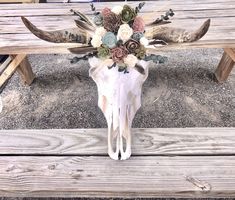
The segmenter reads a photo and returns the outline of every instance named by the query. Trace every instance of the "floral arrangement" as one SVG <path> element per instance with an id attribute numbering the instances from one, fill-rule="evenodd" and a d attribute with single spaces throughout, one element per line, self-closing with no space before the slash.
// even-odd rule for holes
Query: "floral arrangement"
<path id="1" fill-rule="evenodd" d="M 77 28 L 59 30 L 57 31 L 45 31 L 38 28 L 27 19 L 25 17 L 21 17 L 24 24 L 34 35 L 46 41 L 58 43 L 78 43 L 82 46 L 67 49 L 72 53 L 85 55 L 81 57 L 74 57 L 71 61 L 71 63 L 75 63 L 81 60 L 87 60 L 91 57 L 96 56 L 106 62 L 103 64 L 109 67 L 107 68 L 117 67 L 120 72 L 128 73 L 128 68 L 133 68 L 142 73 L 144 73 L 140 65 L 138 65 L 139 60 L 152 61 L 155 63 L 161 63 L 165 62 L 166 58 L 165 56 L 155 55 L 154 50 L 161 45 L 166 45 L 176 43 L 194 42 L 203 37 L 208 31 L 210 24 L 210 19 L 206 20 L 199 29 L 192 31 L 187 31 L 186 29 L 176 28 L 168 26 L 161 26 L 170 23 L 169 19 L 175 14 L 170 8 L 165 14 L 149 23 L 144 24 L 144 19 L 138 15 L 145 3 L 143 2 L 133 9 L 130 5 L 116 6 L 111 9 L 106 7 L 99 11 L 98 12 L 92 3 L 91 8 L 94 13 L 93 22 L 89 17 L 78 11 L 70 10 L 80 18 L 75 20 Z M 154 54 L 148 54 L 151 50 Z"/>
<path id="2" fill-rule="evenodd" d="M 145 25 L 144 21 L 142 17 L 138 16 L 138 13 L 145 3 L 140 3 L 139 6 L 134 9 L 128 5 L 120 6 L 116 6 L 111 9 L 107 7 L 103 8 L 102 12 L 97 12 L 93 4 L 91 6 L 94 12 L 95 16 L 93 20 L 97 27 L 91 41 L 91 45 L 97 49 L 97 57 L 105 60 L 110 68 L 118 66 L 118 71 L 126 73 L 128 72 L 127 68 L 132 68 L 136 66 L 139 59 L 141 60 L 145 58 L 146 54 L 146 48 L 149 44 L 148 39 L 144 35 L 145 29 Z"/>

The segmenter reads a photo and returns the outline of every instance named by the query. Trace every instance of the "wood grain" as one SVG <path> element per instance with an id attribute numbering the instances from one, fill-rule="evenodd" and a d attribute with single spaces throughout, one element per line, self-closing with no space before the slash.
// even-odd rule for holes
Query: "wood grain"
<path id="1" fill-rule="evenodd" d="M 225 50 L 222 57 L 222 58 L 215 72 L 216 79 L 221 83 L 227 80 L 235 64 L 235 60 L 234 62 L 233 60 L 226 52 Z"/>
<path id="2" fill-rule="evenodd" d="M 183 128 L 153 129 L 133 129 L 132 136 L 133 140 L 132 149 L 132 156 L 139 155 L 235 155 L 235 128 Z M 0 130 L 0 155 L 62 155 L 107 155 L 107 129 L 88 129 L 58 130 Z"/>
<path id="3" fill-rule="evenodd" d="M 24 84 L 29 85 L 32 83 L 35 77 L 35 75 L 32 70 L 32 68 L 29 62 L 27 57 L 25 57 L 17 68 L 17 72 L 19 73 Z"/>
<path id="4" fill-rule="evenodd" d="M 22 16 L 26 16 L 40 28 L 47 30 L 56 30 L 64 28 L 71 28 L 76 26 L 73 20 L 77 17 L 72 15 L 70 9 L 76 9 L 88 15 L 91 15 L 90 7 L 89 3 L 79 4 L 58 4 L 38 4 L 4 5 L 0 5 L 0 54 L 6 53 L 11 54 L 30 53 L 34 54 L 41 53 L 69 53 L 68 48 L 76 47 L 77 44 L 55 44 L 42 41 L 30 33 L 24 26 L 19 17 Z M 172 23 L 167 26 L 182 27 L 189 27 L 189 29 L 196 29 L 206 18 L 212 18 L 211 26 L 208 33 L 198 42 L 186 44 L 172 45 L 154 50 L 155 51 L 161 51 L 174 49 L 201 48 L 235 48 L 235 34 L 234 30 L 235 18 L 235 0 L 218 0 L 214 1 L 210 0 L 206 1 L 192 1 L 194 0 L 184 1 L 180 0 L 174 1 L 161 1 L 148 1 L 140 14 L 145 18 L 146 22 L 149 22 L 158 17 L 168 9 L 171 8 L 175 11 L 176 15 L 172 18 Z M 98 10 L 109 4 L 107 3 L 99 3 L 95 5 Z M 139 2 L 127 2 L 133 6 L 138 5 Z M 113 2 L 112 5 L 120 4 L 120 2 Z"/>
<path id="5" fill-rule="evenodd" d="M 235 49 L 225 48 L 224 51 L 229 55 L 231 59 L 235 62 Z"/>
<path id="6" fill-rule="evenodd" d="M 186 156 L 174 157 L 157 156 L 135 157 L 125 161 L 114 161 L 107 157 L 101 157 L 85 156 L 81 157 L 75 156 L 64 156 L 30 157 L 32 156 L 22 157 L 2 156 L 0 159 L 0 196 L 17 197 L 90 197 L 174 197 L 185 197 L 189 198 L 208 197 L 235 197 L 235 156 L 228 157 L 218 156 L 209 157 L 207 156 L 196 156 L 190 157 Z"/>
<path id="7" fill-rule="evenodd" d="M 0 88 L 5 82 L 5 81 L 9 79 L 13 74 L 16 70 L 18 66 L 26 56 L 25 54 L 19 54 L 21 55 L 17 55 L 11 62 L 3 72 L 0 76 Z"/>

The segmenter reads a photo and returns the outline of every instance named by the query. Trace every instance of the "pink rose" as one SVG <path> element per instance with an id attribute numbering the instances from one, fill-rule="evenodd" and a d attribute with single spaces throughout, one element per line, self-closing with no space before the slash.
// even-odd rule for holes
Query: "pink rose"
<path id="1" fill-rule="evenodd" d="M 134 19 L 133 27 L 132 25 L 132 27 L 135 33 L 136 32 L 144 32 L 145 28 L 145 24 L 143 18 L 142 18 L 138 16 Z"/>
<path id="2" fill-rule="evenodd" d="M 123 46 L 119 46 L 121 47 L 118 47 L 111 49 L 112 58 L 114 62 L 119 62 L 123 61 L 123 58 L 127 56 L 128 52 L 126 48 Z"/>
<path id="3" fill-rule="evenodd" d="M 102 10 L 102 16 L 105 17 L 111 13 L 111 9 L 110 9 L 106 7 Z"/>

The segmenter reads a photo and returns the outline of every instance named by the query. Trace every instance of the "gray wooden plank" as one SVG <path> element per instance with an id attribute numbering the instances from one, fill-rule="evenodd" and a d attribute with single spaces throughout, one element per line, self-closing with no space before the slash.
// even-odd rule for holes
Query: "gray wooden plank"
<path id="1" fill-rule="evenodd" d="M 148 11 L 153 11 L 158 10 L 164 7 L 165 8 L 174 6 L 177 10 L 187 10 L 189 9 L 194 10 L 215 9 L 223 9 L 234 8 L 235 6 L 235 1 L 233 0 L 214 0 L 216 1 L 210 0 L 205 1 L 201 0 L 200 1 L 194 0 L 189 0 L 185 1 L 181 0 L 180 1 L 164 0 L 160 0 L 156 1 L 146 1 L 146 5 L 150 5 L 149 6 L 145 6 L 142 10 L 143 12 Z M 71 8 L 69 7 L 78 8 L 82 11 L 88 11 L 90 8 L 90 3 L 68 3 L 64 4 L 58 3 L 54 3 L 52 4 L 41 4 L 36 6 L 34 5 L 29 5 L 25 4 L 19 6 L 15 4 L 11 5 L 1 5 L 1 10 L 15 10 L 40 9 L 49 9 L 47 8 L 61 9 L 61 7 L 64 7 Z M 106 6 L 114 6 L 118 5 L 125 4 L 124 0 L 123 2 L 104 2 L 94 3 L 97 9 L 101 9 Z M 137 6 L 137 4 L 143 1 L 138 1 L 130 2 L 129 0 L 128 4 L 132 6 Z M 33 12 L 31 13 L 35 15 Z"/>
<path id="2" fill-rule="evenodd" d="M 132 155 L 235 155 L 235 128 L 158 128 L 156 129 L 153 128 L 149 129 L 133 129 L 132 136 L 133 140 L 132 149 Z M 107 129 L 81 129 L 59 130 L 54 129 L 52 130 L 0 130 L 0 155 L 81 155 L 107 155 Z"/>
<path id="3" fill-rule="evenodd" d="M 53 4 L 49 4 L 31 5 L 25 8 L 24 5 L 17 5 L 8 6 L 8 9 L 4 8 L 4 5 L 0 5 L 0 18 L 7 17 L 33 16 L 42 16 L 65 15 L 71 15 L 70 9 L 75 9 L 88 15 L 92 14 L 89 3 L 78 3 L 74 4 L 58 4 L 60 5 Z M 222 16 L 226 15 L 226 11 L 230 11 L 235 9 L 235 3 L 227 2 L 218 2 L 206 4 L 198 3 L 192 3 L 187 1 L 182 4 L 178 4 L 173 1 L 154 1 L 152 2 L 146 2 L 146 6 L 142 8 L 141 13 L 158 12 L 156 11 L 163 12 L 171 8 L 177 13 L 184 12 L 197 14 L 199 12 L 214 11 L 214 13 L 222 13 Z M 124 4 L 124 2 L 114 3 L 111 4 L 106 2 L 107 3 L 101 3 L 95 4 L 97 10 L 102 10 L 106 6 L 112 7 L 116 5 Z M 134 7 L 138 5 L 138 2 L 128 2 L 128 4 Z"/>
<path id="4" fill-rule="evenodd" d="M 65 157 L 55 157 L 51 156 L 41 157 L 12 157 L 2 156 L 0 159 L 0 196 L 16 197 L 114 197 L 185 197 L 189 198 L 202 197 L 235 197 L 235 157 L 211 156 L 199 156 L 189 157 L 185 156 L 175 157 L 163 157 L 159 156 L 135 157 L 125 161 L 114 161 L 107 157 L 77 157 L 73 156 Z"/>
<path id="5" fill-rule="evenodd" d="M 66 48 L 76 47 L 78 44 L 55 44 L 42 41 L 29 32 L 25 27 L 18 16 L 34 16 L 28 18 L 40 28 L 48 30 L 55 30 L 65 28 L 65 23 L 67 28 L 76 27 L 73 20 L 75 17 L 71 15 L 70 8 L 77 9 L 87 14 L 91 14 L 90 8 L 89 4 L 49 4 L 25 5 L 0 5 L 0 54 L 18 54 L 25 53 L 29 54 L 46 53 L 70 53 Z M 180 27 L 190 27 L 190 29 L 195 29 L 207 18 L 212 18 L 211 26 L 208 33 L 199 41 L 194 43 L 181 44 L 177 45 L 170 45 L 163 48 L 156 49 L 155 51 L 162 51 L 171 49 L 202 48 L 235 48 L 235 34 L 234 30 L 235 18 L 234 14 L 235 6 L 235 2 L 234 0 L 198 1 L 192 0 L 184 2 L 186 1 L 178 0 L 180 1 L 151 1 L 147 2 L 150 6 L 145 6 L 141 15 L 145 16 L 147 22 L 151 21 L 169 8 L 172 8 L 177 12 L 169 26 Z M 107 3 L 100 3 L 96 4 L 98 10 L 107 5 Z M 133 6 L 138 4 L 138 2 L 128 2 Z M 153 16 L 153 12 L 157 10 L 160 11 Z M 120 4 L 116 2 L 111 4 L 113 5 Z"/>

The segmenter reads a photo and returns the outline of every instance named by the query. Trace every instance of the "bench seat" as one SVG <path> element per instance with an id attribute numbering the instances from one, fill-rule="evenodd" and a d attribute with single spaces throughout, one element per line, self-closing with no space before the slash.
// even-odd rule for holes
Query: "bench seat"
<path id="1" fill-rule="evenodd" d="M 71 28 L 76 26 L 73 20 L 77 18 L 71 14 L 70 9 L 76 9 L 88 15 L 91 15 L 90 7 L 88 3 L 79 4 L 75 3 L 71 4 L 57 4 L 31 4 L 17 5 L 17 8 L 11 5 L 0 5 L 0 53 L 15 54 L 22 54 L 20 53 L 32 54 L 70 53 L 66 48 L 79 46 L 76 44 L 55 44 L 40 40 L 35 36 L 29 32 L 22 22 L 19 16 L 27 16 L 37 27 L 47 30 L 56 30 L 66 28 Z M 208 33 L 199 41 L 194 43 L 171 45 L 165 47 L 159 48 L 159 51 L 170 49 L 193 48 L 235 48 L 235 0 L 218 0 L 214 2 L 210 0 L 204 1 L 201 0 L 197 1 L 190 0 L 186 1 L 179 0 L 175 1 L 165 1 L 161 0 L 156 2 L 148 1 L 141 14 L 145 18 L 146 22 L 149 22 L 163 14 L 167 9 L 172 8 L 175 12 L 175 16 L 173 17 L 171 26 L 175 26 L 190 29 L 194 29 L 200 26 L 205 19 L 211 18 L 211 26 Z M 105 6 L 105 2 L 96 4 L 97 9 L 100 9 Z M 136 2 L 128 2 L 133 6 L 139 4 Z M 117 5 L 121 3 L 113 2 L 112 5 Z M 155 11 L 159 9 L 159 13 Z"/>
<path id="2" fill-rule="evenodd" d="M 110 159 L 107 154 L 106 135 L 106 129 L 43 130 L 0 130 L 0 196 L 15 197 L 109 197 L 182 197 L 190 198 L 203 197 L 235 197 L 235 128 L 178 128 L 162 129 L 133 129 L 133 153 L 131 159 L 124 161 L 115 161 Z"/>
<path id="3" fill-rule="evenodd" d="M 197 0 L 182 1 L 184 0 L 168 1 L 161 0 L 159 1 L 148 1 L 141 14 L 147 23 L 158 17 L 171 7 L 177 14 L 173 17 L 172 22 L 169 26 L 175 26 L 190 29 L 195 29 L 206 19 L 211 18 L 211 26 L 208 33 L 200 40 L 196 42 L 170 45 L 149 51 L 150 52 L 157 52 L 168 50 L 199 48 L 224 48 L 225 52 L 215 73 L 216 78 L 220 82 L 226 81 L 235 63 L 235 54 L 234 50 L 235 46 L 235 0 L 219 0 L 215 1 L 209 0 Z M 75 43 L 58 44 L 46 42 L 39 39 L 27 30 L 19 16 L 27 16 L 37 27 L 47 30 L 55 30 L 76 27 L 73 19 L 77 18 L 70 13 L 70 9 L 76 9 L 90 16 L 92 14 L 89 3 L 75 3 L 69 4 L 53 3 L 51 4 L 35 4 L 9 5 L 5 4 L 0 6 L 0 54 L 18 55 L 19 54 L 51 54 L 60 53 L 65 54 L 69 53 L 68 48 L 80 46 Z M 20 71 L 27 72 L 27 74 L 21 73 L 22 78 L 26 84 L 31 84 L 35 76 L 29 66 L 25 67 L 20 64 L 21 68 L 27 68 Z M 17 65 L 0 77 L 0 86 L 16 71 L 18 66 Z M 96 9 L 101 9 L 110 3 L 96 3 Z M 138 4 L 138 2 L 128 2 L 133 6 Z M 119 5 L 121 2 L 112 2 L 112 5 Z"/>

